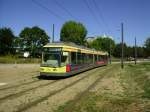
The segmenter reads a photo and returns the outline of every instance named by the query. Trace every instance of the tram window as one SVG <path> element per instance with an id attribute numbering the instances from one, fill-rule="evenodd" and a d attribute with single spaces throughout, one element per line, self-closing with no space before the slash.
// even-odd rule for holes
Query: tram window
<path id="1" fill-rule="evenodd" d="M 69 63 L 69 59 L 68 61 L 69 57 L 69 53 L 67 52 L 62 52 L 61 59 L 61 66 L 64 66 Z"/>
<path id="2" fill-rule="evenodd" d="M 103 60 L 105 60 L 105 56 L 103 54 L 102 59 Z"/>
<path id="3" fill-rule="evenodd" d="M 106 61 L 108 57 L 106 56 L 108 55 L 105 55 L 105 59 Z"/>
<path id="4" fill-rule="evenodd" d="M 87 63 L 90 63 L 90 57 L 88 53 L 87 56 Z"/>
<path id="5" fill-rule="evenodd" d="M 87 58 L 85 58 L 86 62 L 85 62 L 87 65 L 89 57 L 87 53 L 85 57 Z"/>
<path id="6" fill-rule="evenodd" d="M 67 60 L 68 56 L 61 56 L 61 66 L 66 66 L 64 65 L 68 64 L 68 58 Z"/>
<path id="7" fill-rule="evenodd" d="M 52 54 L 45 53 L 43 57 L 43 61 L 42 64 L 45 64 L 53 67 L 54 66 L 59 66 L 60 56 L 59 54 L 55 53 L 50 53 Z"/>
<path id="8" fill-rule="evenodd" d="M 97 55 L 97 61 L 99 61 L 99 55 Z"/>
<path id="9" fill-rule="evenodd" d="M 98 55 L 98 61 L 101 61 L 101 57 L 102 56 Z"/>
<path id="10" fill-rule="evenodd" d="M 94 55 L 95 63 L 97 60 L 97 55 Z"/>
<path id="11" fill-rule="evenodd" d="M 85 63 L 88 64 L 89 56 L 89 54 L 85 54 Z"/>
<path id="12" fill-rule="evenodd" d="M 87 59 L 86 61 L 86 54 L 84 52 L 82 55 L 82 63 L 86 63 Z"/>
<path id="13" fill-rule="evenodd" d="M 103 56 L 101 54 L 101 60 L 103 60 Z"/>
<path id="14" fill-rule="evenodd" d="M 100 58 L 98 54 L 97 57 L 97 61 L 100 61 Z"/>
<path id="15" fill-rule="evenodd" d="M 82 53 L 78 53 L 77 56 L 78 56 L 77 61 L 78 64 L 82 64 L 83 62 Z"/>
<path id="16" fill-rule="evenodd" d="M 76 64 L 76 52 L 71 52 L 71 62 L 72 64 Z"/>
<path id="17" fill-rule="evenodd" d="M 83 64 L 88 63 L 89 59 L 89 58 L 88 54 L 82 53 L 78 53 L 78 62 L 77 60 L 78 64 Z"/>
<path id="18" fill-rule="evenodd" d="M 88 61 L 88 63 L 93 63 L 93 54 L 89 54 Z"/>

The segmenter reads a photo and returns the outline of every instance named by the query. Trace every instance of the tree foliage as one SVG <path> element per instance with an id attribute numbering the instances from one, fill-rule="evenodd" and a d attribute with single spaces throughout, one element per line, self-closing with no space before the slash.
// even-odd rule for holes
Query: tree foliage
<path id="1" fill-rule="evenodd" d="M 22 46 L 25 50 L 30 51 L 31 54 L 38 52 L 41 52 L 42 48 L 42 46 L 44 46 L 47 42 L 48 44 L 48 38 L 49 38 L 45 31 L 42 29 L 36 26 L 31 28 L 28 27 L 24 28 L 19 35 L 21 40 L 21 48 Z"/>
<path id="2" fill-rule="evenodd" d="M 115 43 L 114 40 L 113 40 L 109 37 L 104 37 L 106 38 L 102 37 L 98 36 L 100 37 L 98 37 L 90 43 L 89 44 L 91 45 L 88 45 L 92 48 L 95 48 L 97 50 L 101 50 L 105 51 L 110 52 L 110 49 L 112 53 L 115 47 Z"/>
<path id="3" fill-rule="evenodd" d="M 145 48 L 146 56 L 150 56 L 150 37 L 146 39 L 145 44 Z"/>
<path id="4" fill-rule="evenodd" d="M 85 38 L 87 34 L 87 31 L 84 25 L 83 24 L 72 21 L 69 21 L 67 22 L 62 26 L 61 31 L 60 38 L 61 36 L 60 40 L 66 42 L 74 42 L 74 43 L 83 45 L 85 41 Z"/>
<path id="5" fill-rule="evenodd" d="M 11 29 L 9 28 L 1 28 L 0 31 L 0 54 L 6 54 L 11 53 L 12 45 L 14 37 L 15 37 Z"/>
<path id="6" fill-rule="evenodd" d="M 137 56 L 141 58 L 144 57 L 146 57 L 145 50 L 144 52 L 144 47 L 137 47 Z"/>
<path id="7" fill-rule="evenodd" d="M 134 46 L 130 47 L 132 46 L 127 46 L 124 42 L 124 57 L 126 58 L 135 57 L 135 47 Z M 122 49 L 122 44 L 120 43 L 118 44 L 116 44 L 113 54 L 113 56 L 120 58 L 121 57 Z M 137 46 L 136 48 L 137 50 L 137 56 L 138 58 L 145 57 L 144 47 Z"/>

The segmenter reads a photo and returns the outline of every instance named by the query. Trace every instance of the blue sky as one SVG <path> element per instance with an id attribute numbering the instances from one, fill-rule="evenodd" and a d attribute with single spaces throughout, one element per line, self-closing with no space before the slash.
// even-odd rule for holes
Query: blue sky
<path id="1" fill-rule="evenodd" d="M 84 24 L 88 31 L 88 36 L 93 36 L 106 34 L 112 36 L 116 43 L 121 41 L 120 25 L 122 21 L 124 24 L 124 32 L 125 42 L 129 45 L 134 45 L 134 38 L 136 35 L 138 45 L 142 46 L 146 38 L 150 36 L 150 0 L 57 0 L 57 4 L 54 0 L 34 0 L 35 2 L 31 0 L 0 0 L 0 27 L 11 27 L 15 35 L 18 35 L 23 28 L 26 27 L 38 26 L 45 30 L 50 37 L 52 34 L 52 25 L 55 24 L 55 40 L 59 40 L 60 36 L 60 30 L 62 26 L 66 21 L 70 20 L 74 20 L 80 22 Z M 36 5 L 37 2 L 43 6 Z M 65 7 L 65 10 L 61 7 Z M 68 12 L 71 13 L 72 14 L 68 14 Z M 93 4 L 96 3 L 96 7 L 95 4 Z M 91 12 L 92 9 L 92 14 Z"/>

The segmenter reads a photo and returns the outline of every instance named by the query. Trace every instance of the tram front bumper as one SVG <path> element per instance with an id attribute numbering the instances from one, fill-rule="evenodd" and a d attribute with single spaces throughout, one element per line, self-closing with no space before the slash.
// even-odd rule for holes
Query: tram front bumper
<path id="1" fill-rule="evenodd" d="M 60 76 L 69 76 L 69 74 L 67 73 L 50 73 L 44 72 L 40 72 L 40 76 L 55 76 L 53 77 L 57 76 L 55 77 Z"/>

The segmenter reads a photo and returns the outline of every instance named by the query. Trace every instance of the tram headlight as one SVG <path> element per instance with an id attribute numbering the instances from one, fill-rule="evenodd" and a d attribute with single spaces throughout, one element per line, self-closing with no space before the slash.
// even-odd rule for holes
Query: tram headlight
<path id="1" fill-rule="evenodd" d="M 44 71 L 44 68 L 40 68 L 40 71 Z"/>

